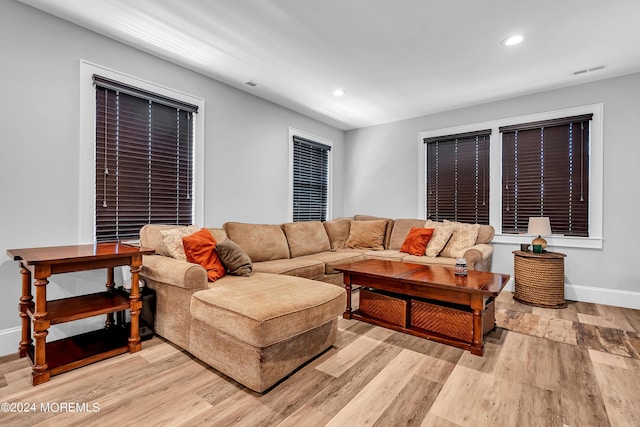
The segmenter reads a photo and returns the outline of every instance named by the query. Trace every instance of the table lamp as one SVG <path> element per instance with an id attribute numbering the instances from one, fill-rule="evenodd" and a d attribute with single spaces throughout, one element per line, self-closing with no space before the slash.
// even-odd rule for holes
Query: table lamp
<path id="1" fill-rule="evenodd" d="M 547 243 L 545 239 L 540 236 L 545 235 L 551 235 L 551 230 L 549 217 L 529 217 L 528 229 L 527 234 L 531 235 L 535 235 L 539 236 L 532 241 L 532 245 L 541 245 L 543 250 L 547 248 Z"/>

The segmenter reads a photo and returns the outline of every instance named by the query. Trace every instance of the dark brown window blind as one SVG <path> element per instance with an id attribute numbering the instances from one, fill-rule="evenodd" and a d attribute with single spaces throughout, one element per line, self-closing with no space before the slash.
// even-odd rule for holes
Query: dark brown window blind
<path id="1" fill-rule="evenodd" d="M 489 150 L 491 129 L 473 132 L 429 138 L 423 140 L 426 145 L 426 174 L 427 178 L 426 187 L 426 217 L 435 221 L 447 220 L 483 224 L 489 224 Z"/>
<path id="2" fill-rule="evenodd" d="M 293 221 L 323 221 L 327 220 L 329 179 L 329 156 L 330 146 L 293 135 Z"/>
<path id="3" fill-rule="evenodd" d="M 98 76 L 93 76 L 96 87 L 96 181 L 95 222 L 97 242 L 138 239 L 141 226 L 150 223 L 187 225 L 193 223 L 193 114 L 198 110 L 195 106 L 127 86 Z"/>
<path id="4" fill-rule="evenodd" d="M 503 190 L 502 197 L 502 233 L 519 233 L 527 231 L 529 216 L 549 216 L 553 234 L 588 237 L 589 173 L 589 131 L 592 114 L 501 127 L 502 139 Z"/>

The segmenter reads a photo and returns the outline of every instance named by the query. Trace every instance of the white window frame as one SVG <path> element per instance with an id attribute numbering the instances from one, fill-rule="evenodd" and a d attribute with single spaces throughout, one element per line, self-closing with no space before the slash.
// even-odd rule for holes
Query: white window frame
<path id="1" fill-rule="evenodd" d="M 328 152 L 328 182 L 327 209 L 326 216 L 327 220 L 332 219 L 333 180 L 333 141 L 290 127 L 289 130 L 288 144 L 289 148 L 289 180 L 288 199 L 289 201 L 287 213 L 288 222 L 293 222 L 294 184 L 294 150 L 293 137 L 296 136 L 323 144 L 332 148 Z"/>
<path id="2" fill-rule="evenodd" d="M 561 247 L 603 249 L 603 216 L 604 160 L 603 119 L 603 104 L 600 103 L 564 109 L 490 121 L 420 132 L 418 143 L 418 216 L 426 219 L 426 201 L 425 197 L 426 181 L 426 156 L 427 152 L 423 139 L 442 135 L 462 133 L 482 129 L 492 129 L 490 140 L 490 200 L 489 223 L 495 227 L 496 233 L 493 243 L 519 244 L 523 242 L 522 234 L 502 234 L 502 135 L 499 130 L 501 126 L 540 121 L 585 114 L 593 114 L 590 125 L 589 180 L 589 237 L 582 237 L 553 235 L 545 238 L 550 246 Z"/>
<path id="3" fill-rule="evenodd" d="M 80 102 L 79 161 L 79 214 L 78 233 L 79 241 L 83 243 L 95 243 L 95 150 L 96 144 L 95 125 L 95 89 L 92 76 L 96 74 L 142 89 L 198 106 L 198 113 L 194 114 L 195 122 L 194 149 L 194 191 L 193 224 L 204 224 L 204 129 L 205 103 L 203 98 L 196 97 L 161 85 L 95 64 L 84 60 L 80 60 Z"/>

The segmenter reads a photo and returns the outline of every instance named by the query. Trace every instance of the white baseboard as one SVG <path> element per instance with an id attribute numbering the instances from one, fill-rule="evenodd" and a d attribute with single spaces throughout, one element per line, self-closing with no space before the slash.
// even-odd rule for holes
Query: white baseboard
<path id="1" fill-rule="evenodd" d="M 0 356 L 8 355 L 13 353 L 17 355 L 18 351 L 19 343 L 21 339 L 21 327 L 7 328 L 9 329 L 0 330 Z"/>
<path id="2" fill-rule="evenodd" d="M 53 325 L 48 331 L 47 341 L 53 341 L 91 331 L 101 329 L 104 325 L 104 319 L 99 316 L 94 317 L 64 324 Z M 21 326 L 9 328 L 0 331 L 0 356 L 8 355 L 13 353 L 17 355 L 21 336 Z"/>
<path id="3" fill-rule="evenodd" d="M 635 309 L 640 309 L 640 292 L 627 290 L 620 290 L 580 285 L 570 284 L 565 284 L 565 299 L 567 300 L 594 303 L 619 307 L 623 307 Z M 512 292 L 514 291 L 514 282 L 512 278 L 505 287 L 505 290 Z"/>
<path id="4" fill-rule="evenodd" d="M 640 309 L 640 292 L 625 290 L 620 290 L 569 284 L 565 284 L 565 299 L 573 301 L 587 302 L 636 309 Z M 14 327 L 0 330 L 0 356 L 2 356 L 18 352 L 18 347 L 21 337 L 21 327 Z M 511 278 L 504 289 L 511 292 L 514 292 L 514 282 Z M 58 339 L 56 331 L 49 331 L 54 333 L 48 337 Z"/>
<path id="5" fill-rule="evenodd" d="M 636 309 L 640 309 L 640 292 L 635 291 L 610 289 L 568 284 L 565 287 L 565 299 L 569 300 L 602 304 L 606 305 Z"/>

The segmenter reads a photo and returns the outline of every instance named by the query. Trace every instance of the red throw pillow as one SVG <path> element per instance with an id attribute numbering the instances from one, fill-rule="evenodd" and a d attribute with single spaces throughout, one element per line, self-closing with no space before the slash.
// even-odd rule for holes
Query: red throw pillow
<path id="1" fill-rule="evenodd" d="M 432 237 L 434 229 L 432 228 L 426 228 L 412 227 L 402 245 L 400 251 L 411 254 L 411 255 L 420 256 L 425 255 L 425 251 L 428 243 Z"/>
<path id="2" fill-rule="evenodd" d="M 199 231 L 182 239 L 184 249 L 187 261 L 201 265 L 206 269 L 209 281 L 213 282 L 221 277 L 225 275 L 226 270 L 221 262 L 215 249 L 217 242 L 209 230 L 204 228 Z"/>

